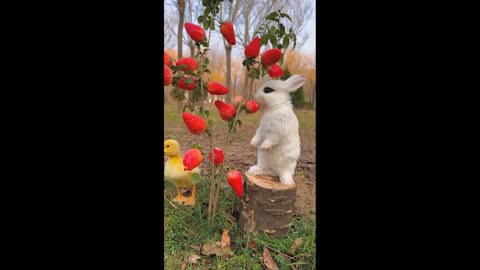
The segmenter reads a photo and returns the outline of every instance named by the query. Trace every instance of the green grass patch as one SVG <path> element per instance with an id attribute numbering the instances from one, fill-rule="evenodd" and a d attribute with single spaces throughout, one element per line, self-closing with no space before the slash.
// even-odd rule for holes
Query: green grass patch
<path id="1" fill-rule="evenodd" d="M 217 213 L 210 223 L 207 219 L 208 197 L 208 180 L 203 178 L 197 186 L 197 200 L 195 206 L 180 206 L 175 203 L 176 209 L 169 202 L 176 194 L 176 188 L 166 181 L 164 188 L 165 199 L 164 204 L 164 218 L 165 222 L 164 233 L 165 237 L 164 248 L 165 269 L 179 269 L 188 256 L 194 254 L 200 255 L 202 259 L 190 269 L 224 269 L 262 269 L 260 257 L 264 246 L 268 245 L 273 258 L 281 269 L 291 269 L 292 264 L 298 269 L 315 269 L 316 261 L 315 254 L 316 250 L 315 243 L 315 216 L 313 215 L 309 218 L 294 217 L 292 227 L 285 237 L 277 239 L 271 239 L 264 234 L 246 237 L 242 235 L 237 221 L 231 219 L 230 213 L 239 204 L 239 200 L 230 188 L 222 189 Z M 229 234 L 231 241 L 231 255 L 228 259 L 213 255 L 208 256 L 200 253 L 201 246 L 206 243 L 220 241 L 223 229 L 229 229 Z M 296 251 L 294 255 L 288 253 L 294 241 L 299 238 L 303 239 L 303 243 Z M 248 239 L 258 244 L 260 254 L 247 247 Z"/>
<path id="2" fill-rule="evenodd" d="M 192 253 L 202 257 L 196 264 L 188 264 L 187 269 L 259 269 L 265 269 L 260 259 L 265 244 L 270 248 L 270 253 L 280 269 L 307 269 L 316 269 L 315 225 L 316 219 L 315 215 L 307 216 L 295 216 L 289 231 L 284 237 L 277 239 L 271 239 L 264 234 L 246 236 L 242 235 L 237 221 L 232 219 L 233 209 L 238 209 L 240 202 L 231 188 L 227 187 L 221 190 L 217 214 L 212 219 L 210 223 L 207 219 L 208 203 L 209 174 L 204 174 L 197 186 L 197 197 L 195 206 L 181 206 L 170 201 L 176 196 L 176 189 L 174 185 L 164 180 L 164 241 L 164 255 L 165 269 L 182 269 L 182 265 Z M 177 113 L 177 103 L 168 101 L 164 106 L 165 138 L 171 138 L 179 140 L 182 136 L 194 136 L 189 133 L 184 124 L 181 113 Z M 237 133 L 231 135 L 233 140 L 248 143 L 259 124 L 262 112 L 262 110 L 254 114 L 241 115 L 242 126 L 237 128 Z M 220 241 L 223 229 L 228 229 L 231 242 L 231 254 L 228 258 L 214 255 L 202 255 L 200 249 L 206 243 Z M 315 130 L 315 110 L 294 109 L 299 121 L 300 129 L 309 132 Z M 219 116 L 217 108 L 212 104 L 207 104 L 206 109 L 210 111 L 210 118 L 216 135 L 227 131 L 227 124 Z M 294 254 L 289 253 L 290 247 L 300 237 L 303 241 Z M 249 239 L 258 246 L 260 253 L 246 247 Z"/>

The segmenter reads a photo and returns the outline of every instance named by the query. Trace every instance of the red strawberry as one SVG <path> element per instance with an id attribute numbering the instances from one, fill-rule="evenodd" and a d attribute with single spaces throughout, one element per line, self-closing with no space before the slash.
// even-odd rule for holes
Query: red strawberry
<path id="1" fill-rule="evenodd" d="M 224 95 L 228 93 L 229 91 L 227 87 L 219 83 L 213 81 L 209 81 L 207 85 L 207 89 L 210 94 L 217 95 Z"/>
<path id="2" fill-rule="evenodd" d="M 262 63 L 266 66 L 270 66 L 276 63 L 280 60 L 282 56 L 282 52 L 277 48 L 272 48 L 274 49 L 270 49 L 264 52 L 261 57 Z"/>
<path id="3" fill-rule="evenodd" d="M 188 34 L 193 40 L 197 42 L 201 42 L 206 36 L 206 34 L 205 30 L 201 27 L 197 25 L 190 23 L 185 23 L 184 26 Z"/>
<path id="4" fill-rule="evenodd" d="M 191 170 L 195 168 L 200 165 L 203 159 L 201 152 L 197 149 L 191 149 L 187 151 L 184 156 L 183 159 L 184 170 Z"/>
<path id="5" fill-rule="evenodd" d="M 189 57 L 185 57 L 185 58 L 180 59 L 176 62 L 176 66 L 179 66 L 183 64 L 187 65 L 187 68 L 184 68 L 180 70 L 184 71 L 188 69 L 192 71 L 194 71 L 197 69 L 198 65 L 198 63 L 193 58 Z"/>
<path id="6" fill-rule="evenodd" d="M 233 25 L 229 22 L 224 22 L 226 23 L 222 23 L 220 27 L 220 31 L 223 36 L 227 41 L 229 44 L 234 45 L 236 44 L 235 35 Z"/>
<path id="7" fill-rule="evenodd" d="M 243 178 L 241 174 L 238 170 L 231 170 L 227 175 L 227 179 L 229 184 L 232 188 L 238 197 L 241 198 L 243 194 Z"/>
<path id="8" fill-rule="evenodd" d="M 230 104 L 225 103 L 223 102 L 224 101 L 216 100 L 214 104 L 218 108 L 220 115 L 221 118 L 225 121 L 227 121 L 234 117 L 236 113 L 236 110 L 234 106 Z"/>
<path id="9" fill-rule="evenodd" d="M 258 112 L 259 106 L 254 100 L 249 100 L 251 101 L 247 101 L 245 105 L 246 105 L 247 111 L 248 114 L 252 114 L 256 112 L 257 110 Z"/>
<path id="10" fill-rule="evenodd" d="M 284 75 L 284 71 L 283 70 L 278 64 L 275 64 L 271 66 L 268 71 L 269 76 L 273 78 L 282 77 Z"/>
<path id="11" fill-rule="evenodd" d="M 224 158 L 224 154 L 221 148 L 216 147 L 212 150 L 214 150 L 214 164 L 217 165 L 221 164 L 223 162 Z M 209 156 L 209 160 L 212 160 L 212 155 L 210 151 Z"/>
<path id="12" fill-rule="evenodd" d="M 188 84 L 186 84 L 185 80 L 188 78 L 182 78 L 178 81 L 176 85 L 180 88 L 185 90 L 190 91 L 194 90 L 196 86 L 195 78 L 193 77 L 191 77 L 192 81 Z"/>
<path id="13" fill-rule="evenodd" d="M 200 117 L 192 113 L 187 112 L 183 112 L 183 119 L 188 129 L 192 134 L 197 135 L 198 135 L 204 132 L 206 128 L 206 124 L 203 118 Z"/>
<path id="14" fill-rule="evenodd" d="M 246 46 L 245 51 L 245 56 L 248 57 L 255 58 L 259 55 L 261 44 L 260 38 L 258 37 L 256 37 Z"/>
<path id="15" fill-rule="evenodd" d="M 245 98 L 242 96 L 235 96 L 232 101 L 232 103 L 236 108 L 241 102 L 245 103 Z"/>
<path id="16" fill-rule="evenodd" d="M 164 86 L 167 86 L 171 84 L 173 80 L 173 73 L 171 69 L 166 65 L 164 63 Z"/>
<path id="17" fill-rule="evenodd" d="M 164 64 L 170 67 L 173 63 L 173 61 L 171 60 L 173 60 L 165 51 L 164 53 Z"/>

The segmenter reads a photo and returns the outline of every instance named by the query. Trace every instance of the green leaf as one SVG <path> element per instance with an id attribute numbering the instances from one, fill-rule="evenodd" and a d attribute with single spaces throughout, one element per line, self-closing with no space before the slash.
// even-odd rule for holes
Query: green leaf
<path id="1" fill-rule="evenodd" d="M 283 40 L 283 48 L 287 49 L 289 45 L 289 39 L 287 35 Z"/>
<path id="2" fill-rule="evenodd" d="M 183 65 L 175 66 L 177 65 L 173 65 L 169 68 L 173 71 L 177 71 L 183 68 L 186 68 L 187 67 L 186 64 L 181 64 Z"/>
<path id="3" fill-rule="evenodd" d="M 191 179 L 192 184 L 197 184 L 200 180 L 200 175 L 197 173 L 193 173 Z"/>
<path id="4" fill-rule="evenodd" d="M 208 118 L 210 114 L 210 111 L 209 110 L 205 110 L 205 113 Z"/>
<path id="5" fill-rule="evenodd" d="M 260 72 L 258 69 L 253 72 L 255 72 L 255 76 L 258 80 L 260 73 Z"/>
<path id="6" fill-rule="evenodd" d="M 276 47 L 277 43 L 277 39 L 275 35 L 270 35 L 270 41 L 273 47 Z"/>
<path id="7" fill-rule="evenodd" d="M 242 125 L 242 123 L 240 119 L 237 120 L 237 125 L 241 127 Z"/>
<path id="8" fill-rule="evenodd" d="M 203 15 L 200 15 L 197 20 L 198 20 L 199 23 L 203 23 L 203 22 L 205 18 Z"/>
<path id="9" fill-rule="evenodd" d="M 194 72 L 190 70 L 186 70 L 185 72 L 184 70 L 184 74 L 195 76 L 196 76 L 195 72 Z"/>
<path id="10" fill-rule="evenodd" d="M 201 152 L 203 148 L 200 144 L 199 144 L 193 144 L 191 148 L 200 150 Z"/>
<path id="11" fill-rule="evenodd" d="M 201 42 L 202 46 L 206 47 L 210 46 L 209 45 L 207 41 L 203 41 Z"/>
<path id="12" fill-rule="evenodd" d="M 177 84 L 180 79 L 180 77 L 174 76 L 173 79 L 172 84 L 175 85 Z"/>
<path id="13" fill-rule="evenodd" d="M 280 32 L 281 36 L 285 35 L 285 26 L 282 24 L 280 24 Z"/>
<path id="14" fill-rule="evenodd" d="M 210 29 L 209 28 L 209 23 L 206 21 L 204 21 L 203 24 L 203 28 L 206 30 Z"/>
<path id="15" fill-rule="evenodd" d="M 184 113 L 185 111 L 188 106 L 189 105 L 184 105 L 183 110 Z"/>
<path id="16" fill-rule="evenodd" d="M 281 13 L 281 17 L 285 17 L 291 21 L 292 21 L 291 17 L 287 14 L 285 13 Z"/>
<path id="17" fill-rule="evenodd" d="M 268 42 L 269 36 L 267 35 L 265 35 L 261 37 L 261 45 L 266 45 Z"/>
<path id="18" fill-rule="evenodd" d="M 209 59 L 207 58 L 204 59 L 204 64 L 207 65 L 209 64 Z"/>
<path id="19" fill-rule="evenodd" d="M 278 14 L 277 12 L 273 12 L 271 13 L 268 15 L 267 15 L 266 19 L 269 20 L 275 20 L 273 19 L 277 18 Z"/>
<path id="20" fill-rule="evenodd" d="M 185 80 L 185 84 L 187 84 L 187 85 L 191 83 L 192 82 L 192 78 L 190 77 Z"/>
<path id="21" fill-rule="evenodd" d="M 270 29 L 269 30 L 270 35 L 271 34 L 275 34 L 276 28 L 273 26 L 272 25 Z"/>
<path id="22" fill-rule="evenodd" d="M 209 69 L 205 69 L 204 72 L 211 74 L 211 71 Z"/>
<path id="23" fill-rule="evenodd" d="M 186 64 L 182 64 L 178 66 L 177 67 L 179 68 L 174 68 L 178 70 L 179 69 L 189 68 L 188 67 Z"/>

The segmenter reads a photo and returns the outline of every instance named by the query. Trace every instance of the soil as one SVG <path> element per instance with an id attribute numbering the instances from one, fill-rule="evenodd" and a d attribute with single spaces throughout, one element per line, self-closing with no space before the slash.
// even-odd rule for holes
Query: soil
<path id="1" fill-rule="evenodd" d="M 302 179 L 296 182 L 297 186 L 296 211 L 296 215 L 302 215 L 315 214 L 316 197 L 316 159 L 315 155 L 316 143 L 316 137 L 315 130 L 304 130 L 300 129 L 301 145 L 301 155 L 297 163 L 296 174 L 296 179 Z M 238 128 L 237 133 L 232 136 L 233 142 L 226 147 L 220 147 L 224 150 L 225 158 L 229 164 L 244 174 L 249 167 L 255 165 L 257 149 L 249 144 L 255 132 L 256 126 L 246 123 L 243 126 Z M 176 136 L 182 148 L 183 154 L 187 149 L 195 144 L 199 144 L 204 147 L 202 152 L 206 153 L 209 149 L 209 137 L 205 135 L 197 136 L 182 132 L 184 130 L 182 126 Z M 226 130 L 220 130 L 213 133 L 214 145 L 217 141 L 219 145 L 226 146 Z"/>

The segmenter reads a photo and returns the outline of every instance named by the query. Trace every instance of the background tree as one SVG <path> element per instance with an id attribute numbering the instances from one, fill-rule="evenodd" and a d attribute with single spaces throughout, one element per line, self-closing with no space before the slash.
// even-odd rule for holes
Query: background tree
<path id="1" fill-rule="evenodd" d="M 225 19 L 224 20 L 228 21 L 234 25 L 238 12 L 240 6 L 241 0 L 234 1 L 236 2 L 234 7 L 232 1 L 228 1 L 224 2 L 223 8 L 219 10 L 222 18 L 222 13 L 226 13 L 224 15 Z M 232 89 L 232 60 L 231 62 L 232 46 L 224 38 L 223 40 L 224 46 L 226 54 L 226 85 L 228 89 Z M 231 102 L 232 94 L 229 90 L 226 97 L 227 102 Z"/>

